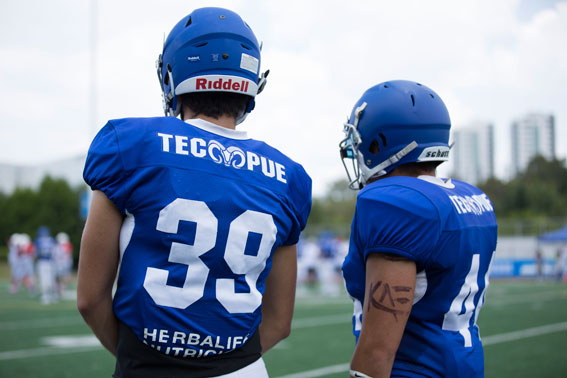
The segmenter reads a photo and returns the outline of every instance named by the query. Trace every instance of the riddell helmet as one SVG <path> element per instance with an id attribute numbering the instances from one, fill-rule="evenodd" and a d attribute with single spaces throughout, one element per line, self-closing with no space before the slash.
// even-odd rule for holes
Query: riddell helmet
<path id="1" fill-rule="evenodd" d="M 352 189 L 361 189 L 371 177 L 378 177 L 388 173 L 400 165 L 412 162 L 439 161 L 447 161 L 449 157 L 449 135 L 451 123 L 446 106 L 436 93 L 424 85 L 410 81 L 397 80 L 385 82 L 369 88 L 356 103 L 348 120 L 344 125 L 345 138 L 340 143 L 340 152 Z M 345 163 L 345 159 L 352 160 L 352 175 L 349 166 Z"/>
<path id="2" fill-rule="evenodd" d="M 226 9 L 209 7 L 197 9 L 177 23 L 168 36 L 164 44 L 163 51 L 159 56 L 156 65 L 162 91 L 165 115 L 178 116 L 181 110 L 177 98 L 181 94 L 195 92 L 230 92 L 250 96 L 249 106 L 236 123 L 241 123 L 254 106 L 254 97 L 262 91 L 268 71 L 260 76 L 260 53 L 261 47 L 251 29 L 238 14 Z"/>

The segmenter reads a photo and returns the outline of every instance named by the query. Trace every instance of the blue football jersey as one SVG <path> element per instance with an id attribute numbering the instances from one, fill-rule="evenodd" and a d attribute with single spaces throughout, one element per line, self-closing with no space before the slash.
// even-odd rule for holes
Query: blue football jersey
<path id="1" fill-rule="evenodd" d="M 54 250 L 56 246 L 55 240 L 50 236 L 40 236 L 35 240 L 37 259 L 40 260 L 51 260 L 53 257 Z"/>
<path id="2" fill-rule="evenodd" d="M 227 129 L 199 119 L 184 121 L 171 117 L 110 120 L 92 141 L 84 171 L 84 179 L 93 190 L 101 190 L 125 216 L 120 237 L 120 265 L 116 292 L 114 298 L 114 312 L 143 342 L 168 355 L 190 357 L 198 357 L 225 353 L 240 347 L 256 331 L 261 319 L 261 303 L 274 252 L 278 247 L 297 243 L 300 233 L 305 226 L 311 205 L 311 180 L 302 167 L 266 143 L 248 138 L 245 132 Z"/>
<path id="3" fill-rule="evenodd" d="M 365 291 L 365 262 L 368 255 L 374 253 L 386 253 L 400 255 L 417 263 L 417 278 L 413 306 L 393 366 L 392 377 L 482 377 L 484 370 L 483 349 L 476 322 L 488 285 L 490 267 L 497 240 L 497 223 L 491 202 L 483 192 L 471 185 L 455 180 L 444 181 L 430 176 L 392 177 L 379 180 L 367 186 L 359 193 L 352 225 L 349 252 L 343 264 L 343 273 L 347 290 L 354 302 L 353 330 L 357 340 L 361 330 L 363 302 Z"/>

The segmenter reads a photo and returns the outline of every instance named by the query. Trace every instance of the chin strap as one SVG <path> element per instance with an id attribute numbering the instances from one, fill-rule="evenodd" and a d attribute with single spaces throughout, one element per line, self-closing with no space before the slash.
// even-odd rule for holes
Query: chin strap
<path id="1" fill-rule="evenodd" d="M 384 161 L 373 168 L 364 173 L 365 183 L 372 177 L 376 175 L 379 176 L 386 174 L 385 169 L 398 162 L 416 148 L 418 145 L 416 141 L 412 141 L 411 143 L 398 152 L 394 154 Z M 359 156 L 362 161 L 364 158 L 361 153 Z M 366 165 L 361 164 L 362 168 Z M 359 163 L 365 163 L 363 161 Z"/>
<path id="2" fill-rule="evenodd" d="M 255 105 L 255 100 L 256 99 L 252 98 L 249 103 L 247 109 L 240 115 L 236 118 L 236 125 L 237 125 L 243 122 L 247 117 L 250 112 L 254 109 Z M 258 80 L 258 89 L 256 95 L 257 95 L 262 92 L 267 82 L 267 76 L 269 75 L 270 71 L 271 70 L 267 70 L 263 73 L 262 73 Z"/>
<path id="3" fill-rule="evenodd" d="M 258 81 L 258 87 L 257 94 L 261 93 L 266 85 L 268 74 L 269 76 L 270 70 L 267 70 L 263 73 L 262 73 Z"/>

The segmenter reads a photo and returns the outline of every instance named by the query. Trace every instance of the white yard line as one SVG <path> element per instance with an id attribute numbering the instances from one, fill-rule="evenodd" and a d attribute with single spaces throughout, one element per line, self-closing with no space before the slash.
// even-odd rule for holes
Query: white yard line
<path id="1" fill-rule="evenodd" d="M 558 332 L 567 331 L 567 322 L 560 322 L 562 323 L 557 323 L 516 331 L 482 337 L 482 341 L 484 346 L 493 345 L 505 342 L 518 340 L 530 337 L 543 335 Z"/>
<path id="2" fill-rule="evenodd" d="M 19 350 L 0 352 L 0 361 L 22 359 L 34 357 L 49 356 L 63 354 L 68 354 L 82 352 L 89 352 L 98 350 L 102 350 L 102 346 L 100 344 L 99 346 L 83 347 L 64 348 L 54 347 L 44 347 L 29 349 Z"/>
<path id="3" fill-rule="evenodd" d="M 522 294 L 508 295 L 504 294 L 500 295 L 495 295 L 491 296 L 489 287 L 488 291 L 488 295 L 484 306 L 493 307 L 514 304 L 530 303 L 535 301 L 540 302 L 558 299 L 567 299 L 567 291 L 562 291 L 542 292 L 526 294 Z"/>
<path id="4" fill-rule="evenodd" d="M 84 323 L 82 319 L 76 316 L 74 317 L 63 317 L 36 319 L 17 320 L 11 321 L 4 321 L 0 322 L 0 330 L 13 331 L 23 329 L 56 327 L 68 325 L 74 325 Z"/>

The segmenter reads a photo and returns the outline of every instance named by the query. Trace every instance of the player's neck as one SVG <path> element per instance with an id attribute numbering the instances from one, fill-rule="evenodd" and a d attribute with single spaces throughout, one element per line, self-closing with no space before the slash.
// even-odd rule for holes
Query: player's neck
<path id="1" fill-rule="evenodd" d="M 223 115 L 218 118 L 211 117 L 200 114 L 197 115 L 193 114 L 188 114 L 182 118 L 184 121 L 190 119 L 198 118 L 209 122 L 214 124 L 225 128 L 234 130 L 236 126 L 236 122 L 234 118 L 229 116 Z"/>
<path id="2" fill-rule="evenodd" d="M 399 166 L 387 174 L 382 176 L 372 178 L 367 181 L 370 183 L 384 178 L 391 177 L 401 176 L 410 177 L 429 176 L 436 177 L 436 169 L 429 170 L 423 169 L 416 169 L 411 167 L 403 166 Z"/>

